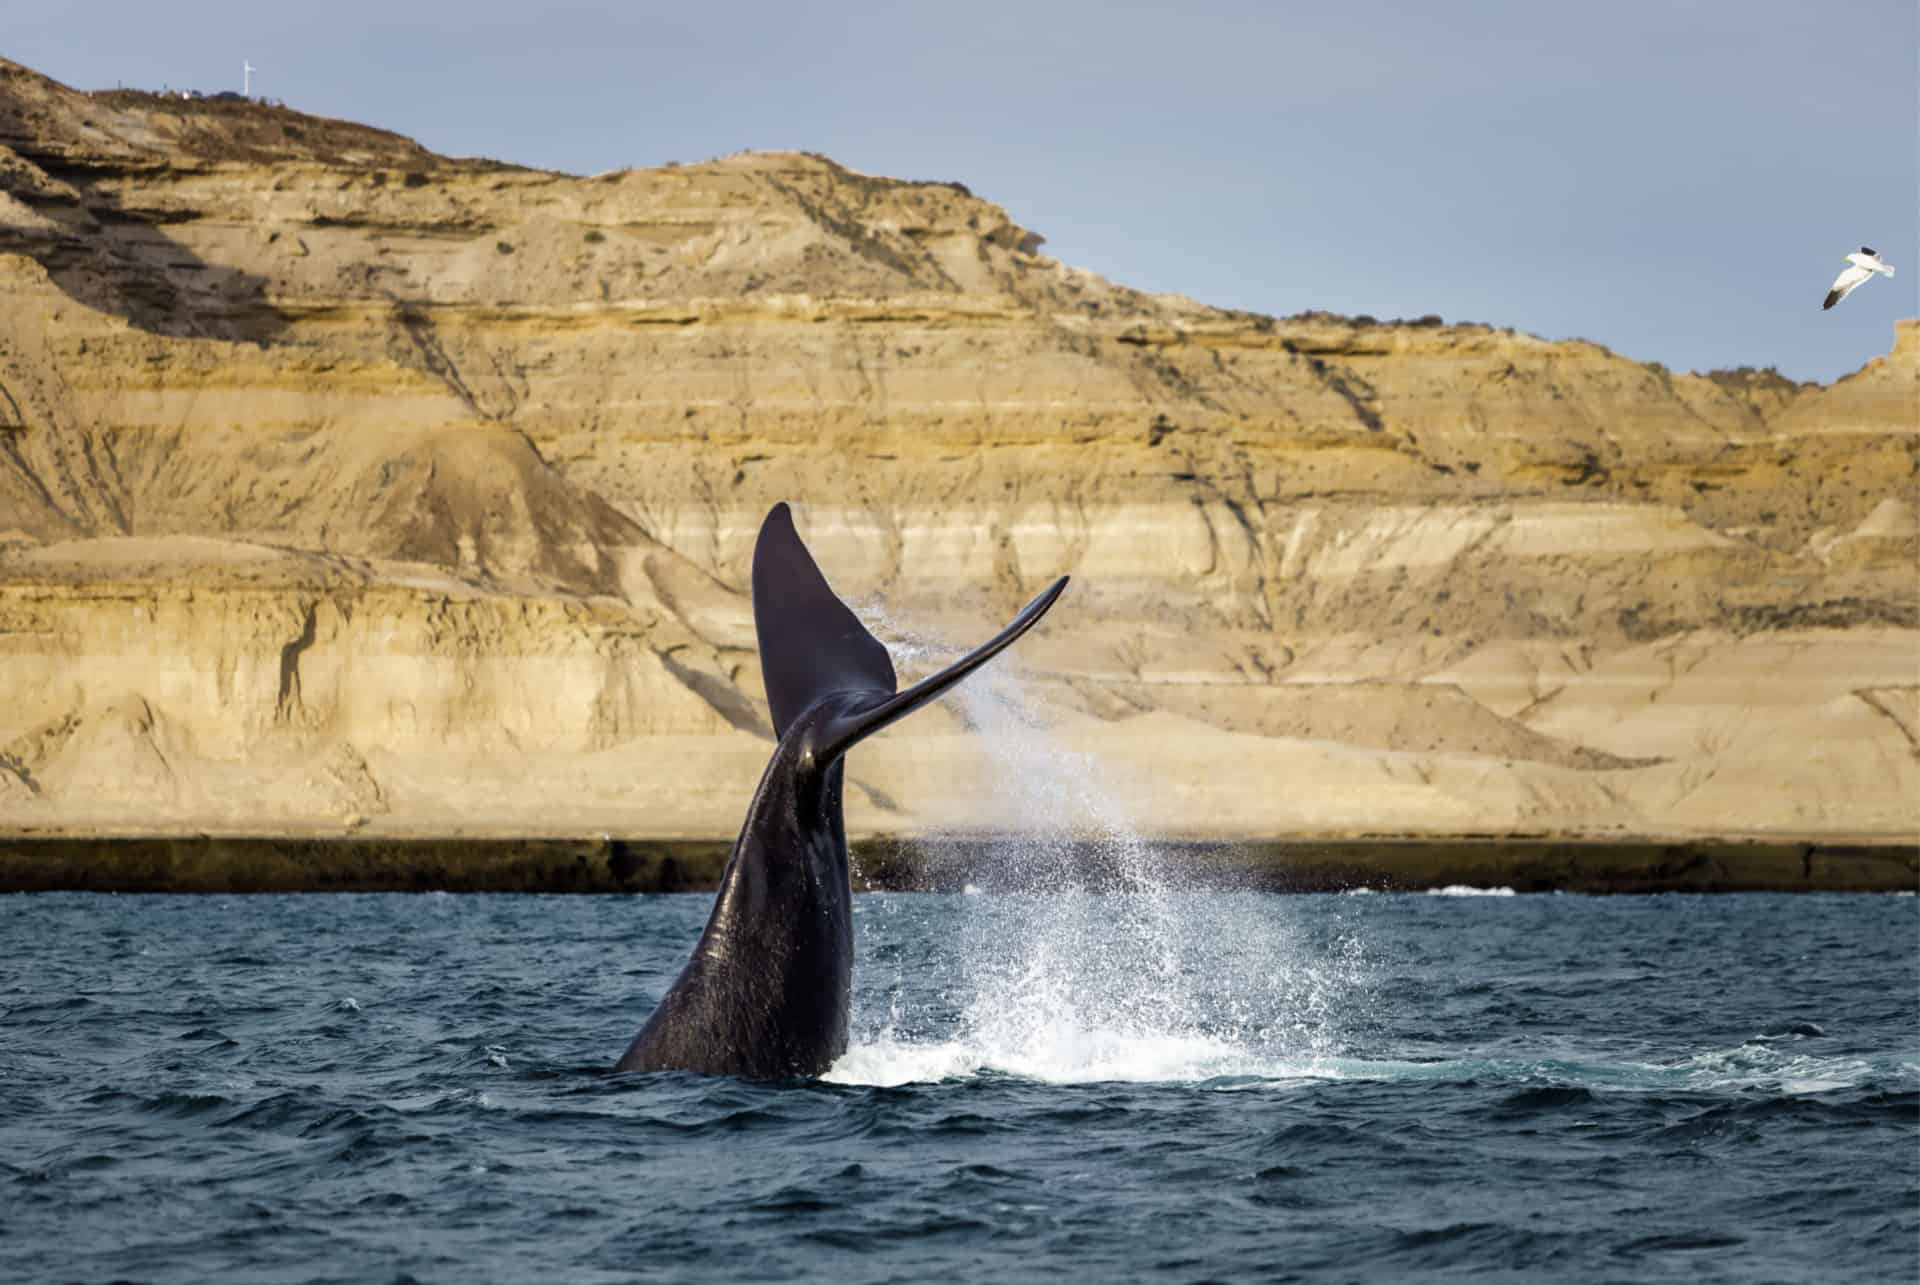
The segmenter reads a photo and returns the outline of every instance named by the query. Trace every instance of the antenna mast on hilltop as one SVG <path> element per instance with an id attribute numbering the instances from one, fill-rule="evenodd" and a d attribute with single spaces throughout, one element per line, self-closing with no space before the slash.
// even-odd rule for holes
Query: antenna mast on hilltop
<path id="1" fill-rule="evenodd" d="M 250 77 L 256 70 L 249 62 L 243 59 L 243 96 L 251 98 Z"/>

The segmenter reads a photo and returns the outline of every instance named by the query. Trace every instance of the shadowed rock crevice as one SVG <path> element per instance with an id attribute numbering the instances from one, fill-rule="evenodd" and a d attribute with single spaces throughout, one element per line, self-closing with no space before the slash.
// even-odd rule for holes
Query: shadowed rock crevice
<path id="1" fill-rule="evenodd" d="M 279 679 L 275 710 L 275 722 L 286 726 L 297 721 L 302 711 L 299 662 L 302 654 L 314 644 L 316 636 L 317 603 L 310 603 L 305 607 L 301 633 L 281 648 L 279 659 Z"/>
<path id="2" fill-rule="evenodd" d="M 712 674 L 703 672 L 683 663 L 670 651 L 660 651 L 655 654 L 670 674 L 713 709 L 727 725 L 763 740 L 774 741 L 773 728 L 755 706 L 730 684 Z"/>
<path id="3" fill-rule="evenodd" d="M 477 419 L 502 424 L 513 417 L 523 397 L 524 373 L 501 359 L 499 353 L 479 353 L 489 368 L 471 379 L 454 352 L 450 351 L 435 321 L 431 304 L 392 297 L 395 334 L 386 351 L 400 364 L 414 368 L 442 382 Z"/>

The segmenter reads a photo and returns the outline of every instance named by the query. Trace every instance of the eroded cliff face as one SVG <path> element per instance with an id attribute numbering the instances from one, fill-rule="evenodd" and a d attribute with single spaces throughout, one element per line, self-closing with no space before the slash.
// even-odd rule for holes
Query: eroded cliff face
<path id="1" fill-rule="evenodd" d="M 1472 326 L 1249 316 L 1129 290 L 1042 256 L 1039 238 L 958 185 L 866 178 L 816 156 L 771 153 L 584 179 L 434 156 L 391 134 L 264 107 L 76 93 L 0 61 L 0 735 L 0 826 L 15 830 L 731 834 L 767 749 L 746 582 L 752 538 L 769 504 L 787 498 L 834 584 L 902 639 L 974 640 L 1059 573 L 1076 582 L 1044 633 L 1021 644 L 1021 699 L 1118 777 L 1144 830 L 1196 835 L 1391 834 L 1920 834 L 1919 323 L 1902 323 L 1893 351 L 1827 389 L 1751 372 L 1677 376 L 1597 347 Z M 996 765 L 965 703 L 914 718 L 853 762 L 854 831 L 991 826 Z"/>

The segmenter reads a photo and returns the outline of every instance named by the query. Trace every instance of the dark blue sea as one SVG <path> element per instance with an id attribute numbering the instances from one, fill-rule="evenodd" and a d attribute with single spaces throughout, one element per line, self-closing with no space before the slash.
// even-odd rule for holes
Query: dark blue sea
<path id="1" fill-rule="evenodd" d="M 0 1280 L 188 1281 L 1063 1280 L 1912 1281 L 1920 1271 L 1920 898 L 1902 897 L 1089 894 L 860 896 L 854 1047 L 823 1081 L 763 1085 L 679 1075 L 614 1076 L 607 1070 L 676 973 L 706 917 L 708 897 L 34 895 L 0 901 Z"/>

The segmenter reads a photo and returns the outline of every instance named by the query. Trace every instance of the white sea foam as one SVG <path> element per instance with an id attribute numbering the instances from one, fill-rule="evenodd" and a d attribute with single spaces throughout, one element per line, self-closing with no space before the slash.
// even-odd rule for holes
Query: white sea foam
<path id="1" fill-rule="evenodd" d="M 1462 897 L 1488 896 L 1493 897 L 1509 897 L 1517 895 L 1512 887 L 1500 887 L 1484 888 L 1468 885 L 1449 885 L 1441 888 L 1431 888 L 1427 890 L 1428 895 L 1437 896 Z"/>
<path id="2" fill-rule="evenodd" d="M 1453 1058 L 1433 1061 L 1263 1054 L 1232 1042 L 1205 1036 L 1158 1036 L 1133 1030 L 1054 1031 L 1045 1042 L 1001 1048 L 970 1038 L 941 1041 L 884 1038 L 855 1044 L 822 1078 L 840 1084 L 890 1086 L 1001 1074 L 1048 1083 L 1144 1082 L 1205 1084 L 1222 1089 L 1248 1090 L 1310 1080 L 1476 1082 L 1516 1086 L 1567 1085 L 1608 1093 L 1755 1091 L 1805 1096 L 1839 1091 L 1886 1079 L 1920 1083 L 1920 1058 L 1829 1057 L 1783 1051 L 1760 1042 L 1699 1053 L 1674 1063 L 1581 1059 Z"/>
<path id="3" fill-rule="evenodd" d="M 1040 1043 L 1014 1048 L 994 1047 L 974 1039 L 928 1042 L 886 1038 L 852 1047 L 822 1078 L 835 1083 L 883 1086 L 951 1080 L 991 1073 L 1056 1084 L 1116 1082 L 1195 1083 L 1228 1078 L 1258 1080 L 1332 1078 L 1338 1073 L 1314 1059 L 1291 1060 L 1259 1056 L 1227 1042 L 1203 1035 L 1167 1035 L 1112 1029 L 1054 1030 Z"/>
<path id="4" fill-rule="evenodd" d="M 1880 1070 L 1871 1060 L 1855 1057 L 1826 1057 L 1789 1050 L 1792 1046 L 1760 1038 L 1733 1048 L 1705 1051 L 1669 1066 L 1648 1069 L 1653 1075 L 1679 1078 L 1689 1088 L 1701 1090 L 1758 1089 L 1797 1094 L 1815 1094 L 1854 1087 L 1876 1077 Z"/>

